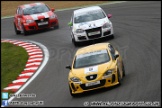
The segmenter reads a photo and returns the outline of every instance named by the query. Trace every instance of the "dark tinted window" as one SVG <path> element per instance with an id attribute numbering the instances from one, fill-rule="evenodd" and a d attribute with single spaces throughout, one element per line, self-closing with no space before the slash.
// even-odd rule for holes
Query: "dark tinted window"
<path id="1" fill-rule="evenodd" d="M 35 6 L 34 6 L 26 8 L 23 10 L 24 14 L 24 15 L 28 15 L 41 13 L 50 11 L 50 9 L 45 5 L 37 5 Z"/>
<path id="2" fill-rule="evenodd" d="M 100 51 L 90 52 L 83 54 L 77 55 L 74 62 L 74 66 L 72 67 L 76 68 L 79 68 L 84 67 L 91 66 L 107 62 L 110 60 L 107 50 L 98 50 Z"/>
<path id="3" fill-rule="evenodd" d="M 79 23 L 91 21 L 98 20 L 106 17 L 104 13 L 103 14 L 102 10 L 97 10 L 95 11 L 90 11 L 83 13 L 75 14 L 74 19 L 74 23 Z"/>
<path id="4" fill-rule="evenodd" d="M 112 58 L 115 59 L 115 50 L 111 44 L 108 45 Z"/>

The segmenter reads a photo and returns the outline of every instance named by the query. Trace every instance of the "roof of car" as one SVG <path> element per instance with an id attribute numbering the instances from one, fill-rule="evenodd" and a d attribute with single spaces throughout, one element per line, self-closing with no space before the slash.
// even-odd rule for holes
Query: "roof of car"
<path id="1" fill-rule="evenodd" d="M 102 8 L 98 6 L 90 6 L 92 7 L 87 7 L 75 10 L 74 9 L 74 14 L 85 12 L 95 10 L 100 10 Z"/>
<path id="2" fill-rule="evenodd" d="M 26 8 L 38 5 L 41 5 L 45 3 L 39 2 L 35 3 L 33 3 L 20 5 L 21 8 Z"/>
<path id="3" fill-rule="evenodd" d="M 90 52 L 99 51 L 97 50 L 107 49 L 108 48 L 108 44 L 111 44 L 109 43 L 97 43 L 99 44 L 95 44 L 84 47 L 77 50 L 76 55 L 82 54 Z"/>

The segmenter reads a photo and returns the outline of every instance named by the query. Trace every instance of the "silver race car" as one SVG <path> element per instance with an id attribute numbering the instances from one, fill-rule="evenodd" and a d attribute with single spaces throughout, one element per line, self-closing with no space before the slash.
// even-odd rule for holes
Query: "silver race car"
<path id="1" fill-rule="evenodd" d="M 77 45 L 78 42 L 81 42 L 90 40 L 97 39 L 109 36 L 113 37 L 114 32 L 113 31 L 113 27 L 112 23 L 109 19 L 113 15 L 109 14 L 106 14 L 101 7 L 97 6 L 91 6 L 93 7 L 88 7 L 80 9 L 74 11 L 72 15 L 71 20 L 68 24 L 70 27 L 72 31 L 71 33 L 72 41 L 75 44 L 73 45 Z"/>

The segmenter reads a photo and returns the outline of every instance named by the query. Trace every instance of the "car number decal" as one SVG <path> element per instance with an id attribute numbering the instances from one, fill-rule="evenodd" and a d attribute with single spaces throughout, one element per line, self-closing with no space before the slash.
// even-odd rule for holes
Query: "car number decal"
<path id="1" fill-rule="evenodd" d="M 98 66 L 95 66 L 91 67 L 85 68 L 85 74 L 87 74 L 91 72 L 98 72 Z"/>

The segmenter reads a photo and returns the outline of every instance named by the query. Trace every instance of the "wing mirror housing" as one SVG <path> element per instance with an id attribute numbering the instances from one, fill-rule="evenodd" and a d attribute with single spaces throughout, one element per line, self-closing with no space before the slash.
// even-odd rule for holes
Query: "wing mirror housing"
<path id="1" fill-rule="evenodd" d="M 112 14 L 109 14 L 107 15 L 109 19 L 110 18 L 112 17 Z"/>
<path id="2" fill-rule="evenodd" d="M 66 68 L 71 70 L 71 66 L 67 65 Z"/>
<path id="3" fill-rule="evenodd" d="M 115 57 L 115 61 L 119 56 L 119 54 L 116 54 Z"/>
<path id="4" fill-rule="evenodd" d="M 51 8 L 51 11 L 54 12 L 56 10 L 53 8 Z"/>
<path id="5" fill-rule="evenodd" d="M 73 25 L 71 21 L 70 23 L 69 21 L 68 26 L 72 26 Z"/>

